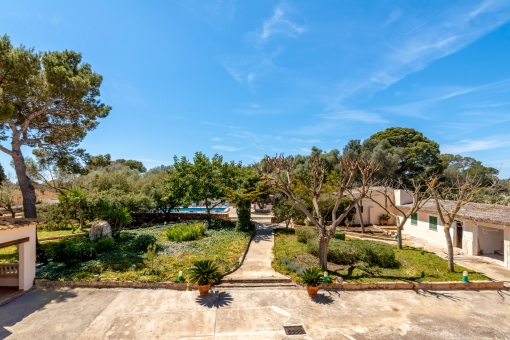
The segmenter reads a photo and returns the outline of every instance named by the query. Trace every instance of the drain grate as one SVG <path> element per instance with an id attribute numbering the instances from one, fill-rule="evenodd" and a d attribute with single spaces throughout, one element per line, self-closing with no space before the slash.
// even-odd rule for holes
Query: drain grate
<path id="1" fill-rule="evenodd" d="M 299 335 L 306 334 L 305 330 L 304 330 L 303 326 L 299 325 L 297 326 L 285 326 L 283 327 L 286 333 L 286 335 Z"/>

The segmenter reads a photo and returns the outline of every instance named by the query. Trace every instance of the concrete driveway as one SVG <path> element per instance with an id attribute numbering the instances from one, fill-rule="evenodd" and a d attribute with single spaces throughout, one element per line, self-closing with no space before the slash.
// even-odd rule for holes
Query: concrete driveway
<path id="1" fill-rule="evenodd" d="M 38 288 L 0 308 L 0 338 L 17 339 L 256 339 L 496 339 L 510 339 L 510 291 L 461 291 L 439 292 L 389 291 L 324 292 L 314 300 L 310 299 L 304 289 L 231 289 L 211 293 L 207 298 L 199 298 L 196 291 L 186 292 L 167 290 L 103 289 L 46 289 Z M 303 325 L 307 335 L 286 337 L 283 325 Z"/>

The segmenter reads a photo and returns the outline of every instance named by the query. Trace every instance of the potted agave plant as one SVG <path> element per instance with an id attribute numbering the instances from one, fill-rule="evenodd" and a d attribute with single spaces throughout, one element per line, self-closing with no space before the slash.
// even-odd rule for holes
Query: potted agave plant
<path id="1" fill-rule="evenodd" d="M 195 283 L 198 284 L 198 289 L 201 296 L 206 296 L 208 293 L 212 284 L 218 281 L 218 280 L 221 275 L 221 273 L 216 264 L 211 260 L 202 260 L 196 262 L 191 270 L 190 276 L 189 278 L 191 283 Z"/>
<path id="2" fill-rule="evenodd" d="M 321 284 L 324 280 L 323 275 L 321 269 L 316 267 L 305 269 L 301 275 L 301 279 L 303 283 L 307 286 L 307 290 L 310 297 L 314 297 L 316 296 Z"/>

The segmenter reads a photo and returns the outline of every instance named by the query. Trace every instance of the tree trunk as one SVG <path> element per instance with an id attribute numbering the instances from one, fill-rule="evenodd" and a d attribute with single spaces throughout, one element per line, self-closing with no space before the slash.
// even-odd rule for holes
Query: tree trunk
<path id="1" fill-rule="evenodd" d="M 210 226 L 212 221 L 211 214 L 211 210 L 207 205 L 206 208 L 206 216 L 208 224 L 208 226 Z"/>
<path id="2" fill-rule="evenodd" d="M 319 260 L 318 264 L 320 268 L 324 269 L 322 270 L 327 270 L 327 254 L 330 238 L 326 236 L 320 236 L 319 239 L 319 252 L 318 256 Z"/>
<path id="3" fill-rule="evenodd" d="M 450 272 L 454 272 L 454 257 L 452 239 L 450 233 L 450 227 L 445 226 L 444 229 L 445 236 L 447 244 L 448 256 L 448 268 Z"/>
<path id="4" fill-rule="evenodd" d="M 360 223 L 362 235 L 363 233 L 364 235 L 365 231 L 363 219 L 361 208 L 361 205 L 359 204 L 357 204 L 358 211 L 360 219 Z"/>
<path id="5" fill-rule="evenodd" d="M 77 203 L 77 207 L 79 218 L 79 230 L 82 231 L 83 231 L 84 221 L 84 215 L 82 210 L 81 205 L 80 203 Z"/>
<path id="6" fill-rule="evenodd" d="M 402 228 L 399 224 L 399 226 L 397 226 L 397 247 L 398 249 L 402 249 Z"/>
<path id="7" fill-rule="evenodd" d="M 37 218 L 36 205 L 36 200 L 35 189 L 26 173 L 26 166 L 25 161 L 20 149 L 18 148 L 17 150 L 13 150 L 13 154 L 12 156 L 16 173 L 18 179 L 18 183 L 22 194 L 23 200 L 23 209 L 25 218 Z"/>

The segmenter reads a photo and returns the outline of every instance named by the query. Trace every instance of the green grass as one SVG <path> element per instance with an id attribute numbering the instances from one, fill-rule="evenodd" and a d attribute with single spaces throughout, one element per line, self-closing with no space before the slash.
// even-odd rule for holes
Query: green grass
<path id="1" fill-rule="evenodd" d="M 45 278 L 53 280 L 62 280 L 89 281 L 93 280 L 94 274 L 99 274 L 101 280 L 110 281 L 127 281 L 150 282 L 177 281 L 178 272 L 182 269 L 185 280 L 189 274 L 189 270 L 196 261 L 209 259 L 214 261 L 223 273 L 227 272 L 237 265 L 240 257 L 246 249 L 252 232 L 237 231 L 233 228 L 210 228 L 205 232 L 205 236 L 196 241 L 178 242 L 169 241 L 166 234 L 168 226 L 157 226 L 154 227 L 127 231 L 123 232 L 120 240 L 116 240 L 117 246 L 116 250 L 99 254 L 96 259 L 72 266 L 67 266 L 61 263 L 51 262 L 41 271 L 37 273 L 37 278 Z M 157 239 L 158 254 L 154 271 L 152 271 L 144 264 L 143 253 L 128 250 L 126 241 L 143 234 L 153 235 Z M 50 253 L 57 242 L 43 243 L 44 248 Z"/>
<path id="2" fill-rule="evenodd" d="M 37 234 L 39 239 L 43 238 L 59 236 L 77 234 L 85 232 L 88 232 L 88 229 L 85 228 L 83 231 L 81 231 L 77 229 L 73 233 L 72 229 L 66 229 L 50 231 L 47 230 L 42 228 L 38 228 Z"/>
<path id="3" fill-rule="evenodd" d="M 469 270 L 455 264 L 455 272 L 449 272 L 446 260 L 432 253 L 419 248 L 405 247 L 400 251 L 393 245 L 396 259 L 401 265 L 397 268 L 382 268 L 371 266 L 361 262 L 350 265 L 339 265 L 328 263 L 329 277 L 334 281 L 337 276 L 341 276 L 346 282 L 365 282 L 398 281 L 435 282 L 442 281 L 461 281 L 463 271 L 468 270 L 470 280 L 488 280 L 488 278 L 478 273 Z M 317 265 L 319 259 L 307 252 L 307 245 L 297 241 L 294 230 L 276 229 L 275 234 L 274 258 L 272 265 L 275 270 L 285 275 L 290 276 L 293 280 L 300 281 L 298 272 Z"/>
<path id="4" fill-rule="evenodd" d="M 9 246 L 11 247 L 0 248 L 0 263 L 17 263 L 18 261 L 18 254 L 16 246 Z"/>
<path id="5" fill-rule="evenodd" d="M 17 250 L 15 246 L 12 246 L 4 248 L 0 248 L 0 263 L 18 263 L 18 254 Z M 49 231 L 42 228 L 38 228 L 37 233 L 39 239 L 44 238 L 58 236 L 69 235 L 73 235 L 72 229 L 68 229 Z M 73 234 L 82 233 L 82 231 L 76 230 Z M 88 229 L 84 229 L 83 233 L 84 232 L 88 232 Z"/>

